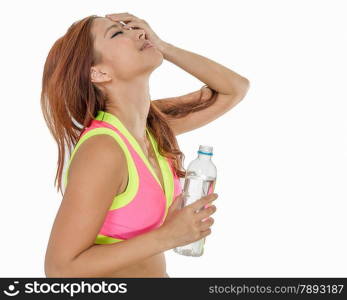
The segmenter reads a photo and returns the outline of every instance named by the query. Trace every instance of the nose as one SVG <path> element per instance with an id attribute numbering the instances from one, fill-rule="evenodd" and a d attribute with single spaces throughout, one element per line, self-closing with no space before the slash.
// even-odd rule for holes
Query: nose
<path id="1" fill-rule="evenodd" d="M 129 28 L 127 29 L 135 33 L 136 38 L 139 39 L 146 39 L 146 33 L 144 29 L 136 28 L 138 29 L 131 28 Z"/>
<path id="2" fill-rule="evenodd" d="M 145 39 L 146 35 L 146 34 L 145 30 L 142 29 L 138 30 L 137 37 L 137 38 L 141 39 Z"/>

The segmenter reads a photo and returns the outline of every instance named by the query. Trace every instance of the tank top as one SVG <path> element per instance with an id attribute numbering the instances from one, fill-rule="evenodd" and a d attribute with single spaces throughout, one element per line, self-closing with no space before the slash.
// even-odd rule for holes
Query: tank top
<path id="1" fill-rule="evenodd" d="M 163 180 L 164 186 L 162 186 L 158 177 L 137 141 L 116 115 L 100 110 L 92 121 L 90 125 L 83 130 L 73 150 L 67 165 L 63 183 L 65 189 L 67 184 L 69 167 L 74 156 L 81 144 L 94 135 L 105 134 L 112 136 L 122 149 L 126 157 L 128 172 L 128 184 L 123 192 L 115 196 L 109 208 L 101 228 L 95 239 L 95 244 L 108 244 L 123 241 L 152 230 L 161 226 L 165 219 L 169 208 L 175 199 L 182 191 L 182 189 L 179 178 L 174 171 L 171 160 L 161 155 L 158 150 L 158 144 L 148 127 L 145 128 L 148 135 L 152 146 L 154 150 Z"/>

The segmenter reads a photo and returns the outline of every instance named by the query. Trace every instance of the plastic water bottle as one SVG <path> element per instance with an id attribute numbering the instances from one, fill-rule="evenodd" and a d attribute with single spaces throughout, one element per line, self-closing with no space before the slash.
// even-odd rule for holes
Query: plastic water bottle
<path id="1" fill-rule="evenodd" d="M 200 145 L 198 152 L 198 157 L 189 164 L 187 169 L 182 193 L 183 199 L 181 208 L 192 203 L 209 194 L 214 193 L 215 185 L 216 184 L 217 170 L 211 159 L 213 152 L 213 147 L 210 146 Z M 192 256 L 197 257 L 202 255 L 204 251 L 204 247 L 206 236 L 200 240 L 194 242 L 187 245 L 177 247 L 173 249 L 176 253 L 187 256 Z M 200 211 L 210 205 L 206 205 L 196 211 Z"/>

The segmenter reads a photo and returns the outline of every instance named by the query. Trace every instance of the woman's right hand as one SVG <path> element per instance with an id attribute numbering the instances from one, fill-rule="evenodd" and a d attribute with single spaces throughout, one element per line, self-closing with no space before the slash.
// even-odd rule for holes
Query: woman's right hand
<path id="1" fill-rule="evenodd" d="M 218 198 L 218 194 L 212 193 L 199 199 L 193 203 L 182 208 L 183 194 L 178 195 L 170 207 L 168 213 L 164 222 L 160 228 L 163 231 L 168 243 L 170 249 L 176 247 L 186 245 L 203 238 L 211 233 L 210 226 L 214 223 L 214 219 L 210 217 L 216 210 L 216 206 L 209 204 Z"/>

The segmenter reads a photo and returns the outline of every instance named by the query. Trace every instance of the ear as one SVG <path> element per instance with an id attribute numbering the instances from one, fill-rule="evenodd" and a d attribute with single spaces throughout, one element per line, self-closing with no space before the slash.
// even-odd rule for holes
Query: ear
<path id="1" fill-rule="evenodd" d="M 90 77 L 92 82 L 97 83 L 108 82 L 112 80 L 112 79 L 107 73 L 103 72 L 99 69 L 95 67 L 91 67 Z"/>

